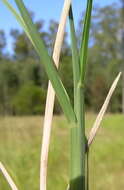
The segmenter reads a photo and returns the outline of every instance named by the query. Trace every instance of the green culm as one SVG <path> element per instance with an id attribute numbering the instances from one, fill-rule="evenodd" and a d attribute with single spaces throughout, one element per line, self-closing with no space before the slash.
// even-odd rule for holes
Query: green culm
<path id="1" fill-rule="evenodd" d="M 59 102 L 65 115 L 71 124 L 70 135 L 71 150 L 70 151 L 70 175 L 69 190 L 89 190 L 88 179 L 88 163 L 87 165 L 88 159 L 88 147 L 87 142 L 88 142 L 87 138 L 85 134 L 85 105 L 84 98 L 86 69 L 87 63 L 88 47 L 90 28 L 92 10 L 93 0 L 87 0 L 87 5 L 85 13 L 85 17 L 82 19 L 83 21 L 82 37 L 80 47 L 78 47 L 75 27 L 73 15 L 73 10 L 72 5 L 70 6 L 69 15 L 70 32 L 71 40 L 72 58 L 73 78 L 74 100 L 73 104 L 72 104 L 64 86 L 57 70 L 52 59 L 49 55 L 47 50 L 35 26 L 32 21 L 28 12 L 22 0 L 14 0 L 17 6 L 20 14 L 19 15 L 16 11 L 7 0 L 2 0 L 3 2 L 8 8 L 16 18 L 23 28 L 30 40 L 38 54 L 42 64 L 43 64 L 48 77 L 51 82 L 54 89 Z"/>

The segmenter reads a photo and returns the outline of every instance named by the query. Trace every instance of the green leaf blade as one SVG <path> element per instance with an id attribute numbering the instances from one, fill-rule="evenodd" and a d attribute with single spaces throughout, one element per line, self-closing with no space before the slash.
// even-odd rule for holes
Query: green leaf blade
<path id="1" fill-rule="evenodd" d="M 81 72 L 81 79 L 82 83 L 84 82 L 86 70 L 87 56 L 88 48 L 89 34 L 90 30 L 91 16 L 92 10 L 93 0 L 88 0 L 87 3 L 87 7 L 85 17 L 84 23 L 84 27 L 83 32 L 81 45 L 80 52 L 80 56 Z"/>
<path id="2" fill-rule="evenodd" d="M 75 29 L 74 22 L 72 7 L 71 5 L 69 12 L 69 17 L 70 29 L 71 39 L 72 55 L 73 70 L 74 90 L 74 108 L 75 112 L 76 112 L 77 92 L 77 88 L 80 77 L 80 70 L 79 55 L 77 46 L 77 42 Z"/>
<path id="3" fill-rule="evenodd" d="M 17 6 L 21 14 L 21 17 L 18 17 L 18 13 L 14 12 L 14 10 L 9 7 L 8 7 L 11 12 L 15 15 L 17 20 L 19 21 L 23 28 L 26 33 L 31 41 L 37 52 L 40 58 L 41 62 L 44 66 L 46 72 L 51 82 L 54 89 L 55 89 L 56 95 L 62 108 L 62 109 L 69 121 L 74 122 L 76 122 L 76 117 L 70 101 L 70 100 L 66 91 L 58 74 L 58 72 L 52 60 L 49 56 L 44 44 L 35 26 L 32 21 L 28 12 L 24 5 L 22 0 L 15 0 Z M 5 5 L 5 0 L 3 0 L 3 1 Z"/>

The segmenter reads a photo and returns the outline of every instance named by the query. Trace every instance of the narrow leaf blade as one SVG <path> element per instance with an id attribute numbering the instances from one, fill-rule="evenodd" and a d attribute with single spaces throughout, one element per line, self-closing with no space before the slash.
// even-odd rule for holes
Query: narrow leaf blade
<path id="1" fill-rule="evenodd" d="M 0 161 L 0 171 L 3 175 L 8 183 L 12 190 L 18 190 L 18 189 L 15 183 L 7 171 L 2 163 Z"/>
<path id="2" fill-rule="evenodd" d="M 80 70 L 79 55 L 77 46 L 77 42 L 75 29 L 74 22 L 72 7 L 71 5 L 69 12 L 69 17 L 70 29 L 71 39 L 72 55 L 73 71 L 74 88 L 74 109 L 76 113 L 76 106 L 77 102 L 76 104 L 77 98 L 77 88 L 80 77 Z"/>
<path id="3" fill-rule="evenodd" d="M 88 48 L 89 34 L 90 30 L 91 16 L 92 8 L 93 0 L 88 0 L 87 2 L 87 6 L 86 13 L 84 21 L 84 26 L 82 38 L 80 53 L 80 57 L 81 71 L 81 81 L 84 82 L 86 69 L 87 57 Z"/>
<path id="4" fill-rule="evenodd" d="M 27 10 L 24 5 L 22 0 L 15 0 L 21 14 L 22 19 L 24 22 L 23 29 L 28 33 L 28 37 L 31 38 L 31 42 L 32 42 L 41 60 L 41 63 L 44 65 L 45 69 L 46 72 L 52 84 L 53 88 L 54 88 L 58 99 L 63 111 L 68 119 L 70 121 L 75 122 L 76 120 L 75 114 L 71 104 L 67 93 L 64 87 L 58 74 L 58 72 L 52 60 L 49 56 L 47 51 L 41 38 L 40 37 L 39 33 L 38 33 L 36 28 L 31 19 Z M 10 9 L 11 12 L 14 12 L 12 11 L 14 10 Z"/>
<path id="5" fill-rule="evenodd" d="M 106 111 L 111 98 L 116 87 L 120 78 L 121 74 L 121 72 L 120 72 L 114 81 L 110 89 L 103 105 L 96 119 L 90 132 L 88 142 L 88 146 L 90 146 L 94 139 L 100 126 L 102 120 Z"/>

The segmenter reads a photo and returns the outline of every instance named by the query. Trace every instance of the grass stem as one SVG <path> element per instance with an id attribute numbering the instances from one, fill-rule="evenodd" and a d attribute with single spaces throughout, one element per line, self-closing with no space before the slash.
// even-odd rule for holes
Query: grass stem
<path id="1" fill-rule="evenodd" d="M 51 132 L 53 113 L 55 96 L 55 92 L 50 81 L 49 80 L 47 95 L 46 101 L 45 114 L 43 128 L 43 134 L 42 145 L 41 154 L 40 179 L 40 190 L 46 190 L 47 188 L 47 172 L 48 160 L 48 156 L 50 141 Z M 59 63 L 59 61 L 62 44 L 64 36 L 64 34 L 66 23 L 67 18 L 71 2 L 71 0 L 65 0 L 61 16 L 60 23 L 58 29 L 53 54 L 53 59 L 56 66 L 58 69 Z"/>
<path id="2" fill-rule="evenodd" d="M 77 92 L 77 96 L 78 100 L 77 105 L 77 123 L 75 127 L 71 129 L 71 153 L 70 157 L 71 163 L 71 173 L 70 186 L 70 190 L 81 190 L 79 189 L 85 190 L 85 142 L 86 144 L 85 137 L 85 130 L 84 105 L 84 89 L 80 82 L 78 85 Z"/>

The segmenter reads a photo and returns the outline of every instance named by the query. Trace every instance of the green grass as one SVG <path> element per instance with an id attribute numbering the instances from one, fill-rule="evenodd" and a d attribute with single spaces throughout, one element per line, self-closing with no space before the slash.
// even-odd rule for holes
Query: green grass
<path id="1" fill-rule="evenodd" d="M 69 184 L 70 190 L 86 190 L 85 179 L 86 179 L 85 162 L 85 156 L 86 152 L 85 150 L 86 146 L 85 127 L 85 116 L 84 99 L 84 95 L 85 83 L 84 83 L 86 68 L 87 59 L 88 45 L 90 29 L 91 17 L 93 0 L 87 0 L 87 6 L 85 15 L 82 35 L 81 46 L 79 52 L 77 48 L 75 30 L 73 17 L 73 13 L 70 0 L 70 9 L 69 14 L 72 48 L 73 72 L 74 84 L 74 109 L 71 103 L 70 99 L 62 82 L 59 74 L 54 64 L 54 61 L 51 59 L 42 39 L 41 39 L 36 27 L 33 22 L 27 9 L 24 4 L 23 0 L 15 0 L 19 13 L 19 15 L 13 7 L 7 0 L 3 0 L 4 5 L 5 4 L 21 25 L 24 30 L 29 38 L 38 54 L 42 64 L 44 65 L 45 70 L 52 85 L 54 89 L 59 102 L 65 115 L 72 124 L 71 133 L 70 148 L 70 180 Z M 42 184 L 42 180 L 40 180 L 40 190 L 44 189 L 45 181 Z M 61 144 L 58 148 L 61 149 Z M 42 170 L 40 179 L 44 174 L 42 176 Z M 42 161 L 42 154 L 41 159 Z M 46 159 L 45 160 L 47 163 Z"/>
<path id="2" fill-rule="evenodd" d="M 41 124 L 42 122 L 40 117 L 8 117 L 4 118 L 0 118 L 0 159 L 5 165 L 19 186 L 21 190 L 26 190 L 28 189 L 35 190 L 39 189 L 39 170 L 40 156 L 41 130 Z M 123 154 L 124 146 L 124 116 L 119 114 L 115 115 L 107 115 L 101 125 L 101 128 L 91 148 L 90 155 L 90 186 L 92 190 L 120 190 L 124 188 L 124 152 Z M 48 173 L 48 190 L 55 190 L 57 189 L 62 190 L 66 189 L 68 181 L 69 162 L 69 127 L 67 121 L 62 117 L 54 117 L 51 143 L 50 148 L 49 164 Z M 92 124 L 95 117 L 95 114 L 88 114 L 86 118 L 86 122 L 87 130 L 88 131 Z M 8 185 L 0 173 L 0 190 L 9 190 Z"/>

